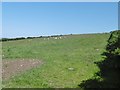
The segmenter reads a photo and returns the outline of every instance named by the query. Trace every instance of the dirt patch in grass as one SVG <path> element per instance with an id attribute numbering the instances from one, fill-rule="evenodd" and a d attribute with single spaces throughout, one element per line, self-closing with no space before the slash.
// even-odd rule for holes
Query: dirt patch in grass
<path id="1" fill-rule="evenodd" d="M 4 80 L 8 79 L 13 76 L 19 73 L 21 73 L 25 71 L 36 67 L 42 64 L 43 63 L 39 60 L 31 59 L 32 60 L 27 59 L 29 60 L 25 59 L 20 59 L 16 60 L 2 60 L 2 79 Z"/>

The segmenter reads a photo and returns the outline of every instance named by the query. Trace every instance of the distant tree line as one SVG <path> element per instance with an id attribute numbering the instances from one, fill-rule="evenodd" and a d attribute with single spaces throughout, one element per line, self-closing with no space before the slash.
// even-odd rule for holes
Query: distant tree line
<path id="1" fill-rule="evenodd" d="M 44 36 L 32 37 L 24 37 L 12 38 L 4 38 L 0 39 L 0 41 L 11 41 L 16 40 L 29 39 L 41 38 L 45 38 L 56 37 L 67 36 L 65 35 L 53 35 L 49 36 Z M 72 34 L 67 34 L 70 35 L 74 35 Z"/>
<path id="2" fill-rule="evenodd" d="M 13 38 L 4 38 L 0 39 L 0 41 L 11 41 L 16 40 L 29 39 L 42 38 L 46 38 L 55 37 L 59 37 L 64 35 L 53 35 L 51 36 L 44 36 L 32 37 L 28 37 L 24 38 L 26 37 Z"/>
<path id="3" fill-rule="evenodd" d="M 20 40 L 25 39 L 25 37 L 21 37 L 17 38 L 4 38 L 0 39 L 0 41 L 7 41 Z"/>

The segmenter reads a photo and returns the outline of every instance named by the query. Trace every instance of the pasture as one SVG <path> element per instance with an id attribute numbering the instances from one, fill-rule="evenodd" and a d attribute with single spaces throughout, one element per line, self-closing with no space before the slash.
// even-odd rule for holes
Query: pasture
<path id="1" fill-rule="evenodd" d="M 52 37 L 48 38 L 44 38 L 26 39 L 20 40 L 6 41 L 2 43 L 2 59 L 3 63 L 6 62 L 11 63 L 8 66 L 14 66 L 14 68 L 17 68 L 16 64 L 20 65 L 19 64 L 18 60 L 22 60 L 26 62 L 28 59 L 28 63 L 27 65 L 23 63 L 25 67 L 21 69 L 23 69 L 28 65 L 32 65 L 29 60 L 33 60 L 36 62 L 40 61 L 40 64 L 37 64 L 36 67 L 30 68 L 17 73 L 12 74 L 6 79 L 3 78 L 2 84 L 3 82 L 3 87 L 8 88 L 19 88 L 17 87 L 24 88 L 77 88 L 79 83 L 80 84 L 82 80 L 86 80 L 92 77 L 93 77 L 94 73 L 98 71 L 99 71 L 99 69 L 94 62 L 103 60 L 103 58 L 101 54 L 105 51 L 105 47 L 108 39 L 110 35 L 109 33 L 107 34 L 82 34 L 70 35 L 62 36 L 56 39 L 57 38 Z M 7 65 L 8 64 L 3 64 L 3 67 L 7 67 Z M 13 70 L 12 68 L 11 71 Z"/>

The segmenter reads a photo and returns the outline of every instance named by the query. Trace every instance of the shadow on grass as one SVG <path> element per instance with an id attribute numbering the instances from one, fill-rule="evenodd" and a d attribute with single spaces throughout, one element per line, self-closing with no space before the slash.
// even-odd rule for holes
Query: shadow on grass
<path id="1" fill-rule="evenodd" d="M 120 55 L 118 54 L 113 54 L 105 52 L 101 55 L 106 56 L 104 60 L 99 62 L 95 62 L 100 69 L 100 71 L 96 73 L 95 74 L 93 78 L 86 80 L 85 80 L 80 84 L 78 86 L 83 89 L 86 90 L 89 88 L 120 88 Z"/>

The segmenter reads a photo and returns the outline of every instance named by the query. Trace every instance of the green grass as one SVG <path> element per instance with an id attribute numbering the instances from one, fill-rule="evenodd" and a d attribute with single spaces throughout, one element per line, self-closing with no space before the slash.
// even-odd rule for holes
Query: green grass
<path id="1" fill-rule="evenodd" d="M 17 58 L 38 59 L 40 60 L 44 63 L 37 68 L 34 68 L 16 76 L 6 81 L 3 81 L 3 87 L 16 87 L 37 88 L 74 88 L 78 87 L 78 84 L 80 84 L 82 80 L 86 80 L 92 77 L 99 69 L 94 63 L 95 61 L 99 61 L 103 59 L 102 58 L 101 54 L 104 52 L 107 41 L 110 34 L 88 34 L 84 35 L 74 35 L 64 36 L 67 38 L 63 38 L 58 40 L 51 38 L 48 40 L 44 40 L 43 38 L 29 39 L 24 40 L 12 41 L 3 42 L 2 45 L 2 54 L 4 55 L 3 60 L 8 59 L 13 60 Z M 74 68 L 74 70 L 70 70 L 67 68 Z M 95 49 L 100 49 L 98 50 Z"/>

